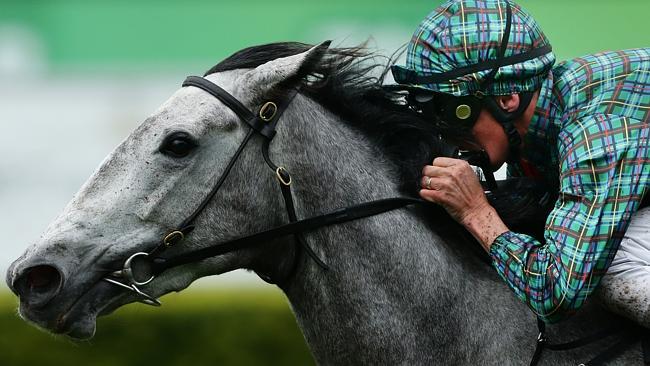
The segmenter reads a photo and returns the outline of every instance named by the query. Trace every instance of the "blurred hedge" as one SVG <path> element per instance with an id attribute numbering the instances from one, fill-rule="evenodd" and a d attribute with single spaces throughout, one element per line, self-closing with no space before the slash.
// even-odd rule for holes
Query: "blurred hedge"
<path id="1" fill-rule="evenodd" d="M 129 305 L 108 316 L 100 318 L 96 336 L 91 341 L 76 343 L 62 337 L 55 337 L 34 328 L 18 317 L 15 310 L 16 301 L 9 293 L 0 293 L 0 366 L 27 365 L 87 365 L 91 366 L 170 365 L 196 366 L 209 365 L 312 365 L 313 361 L 283 294 L 277 290 L 257 289 L 198 289 L 163 297 L 163 308 L 154 308 L 139 304 Z"/>

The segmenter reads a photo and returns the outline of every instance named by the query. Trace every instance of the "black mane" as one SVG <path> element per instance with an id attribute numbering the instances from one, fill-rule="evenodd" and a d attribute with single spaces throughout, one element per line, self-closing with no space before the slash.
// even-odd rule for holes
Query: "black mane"
<path id="1" fill-rule="evenodd" d="M 431 162 L 442 148 L 434 123 L 426 120 L 399 101 L 401 95 L 382 86 L 384 77 L 388 70 L 389 62 L 376 62 L 375 57 L 361 46 L 348 48 L 330 48 L 323 57 L 308 67 L 308 77 L 303 79 L 302 92 L 326 107 L 353 127 L 361 131 L 380 148 L 399 170 L 400 186 L 404 194 L 411 196 L 418 196 L 420 174 L 423 166 Z M 302 53 L 313 47 L 312 45 L 294 42 L 268 44 L 246 48 L 235 53 L 207 71 L 205 75 L 236 69 L 254 68 L 269 61 Z"/>
<path id="2" fill-rule="evenodd" d="M 392 60 L 382 57 L 379 63 L 376 56 L 370 53 L 362 46 L 346 48 L 329 48 L 323 57 L 308 65 L 304 76 L 298 81 L 302 83 L 301 91 L 330 110 L 351 126 L 359 130 L 379 147 L 398 170 L 401 192 L 408 196 L 418 197 L 422 168 L 436 157 L 444 155 L 450 146 L 440 140 L 441 131 L 437 130 L 435 121 L 428 121 L 408 107 L 404 101 L 402 92 L 384 86 L 384 78 L 389 69 Z M 526 179 L 516 179 L 508 182 L 488 198 L 506 224 L 512 229 L 542 238 L 545 218 L 554 200 L 545 187 Z M 205 75 L 229 70 L 254 68 L 272 60 L 305 52 L 314 46 L 296 42 L 283 42 L 250 47 L 240 50 L 207 71 Z"/>

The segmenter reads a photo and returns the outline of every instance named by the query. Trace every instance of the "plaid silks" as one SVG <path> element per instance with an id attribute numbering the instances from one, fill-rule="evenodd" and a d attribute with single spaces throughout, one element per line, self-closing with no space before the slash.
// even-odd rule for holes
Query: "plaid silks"
<path id="1" fill-rule="evenodd" d="M 406 67 L 393 66 L 392 70 L 395 81 L 402 84 L 410 84 L 409 75 L 414 73 L 423 76 L 451 71 L 460 68 L 474 65 L 483 61 L 497 59 L 506 24 L 506 0 L 452 0 L 442 5 L 431 13 L 420 23 L 407 47 Z M 489 85 L 484 92 L 489 95 L 504 95 L 538 89 L 555 62 L 555 55 L 550 52 L 531 60 L 501 67 L 496 75 L 494 83 Z M 512 10 L 512 22 L 508 45 L 504 57 L 520 54 L 550 44 L 532 16 L 518 5 L 510 2 Z M 492 71 L 488 69 L 455 78 L 446 82 L 416 85 L 434 91 L 460 96 L 471 95 L 481 89 L 481 81 Z"/>
<path id="2" fill-rule="evenodd" d="M 638 208 L 650 182 L 650 48 L 595 54 L 563 63 L 553 69 L 541 89 L 534 116 L 525 138 L 523 153 L 524 163 L 536 167 L 546 180 L 559 189 L 559 197 L 546 222 L 545 242 L 540 242 L 527 235 L 507 232 L 497 238 L 490 249 L 494 267 L 519 298 L 528 304 L 535 313 L 547 322 L 554 322 L 577 310 L 597 286 L 614 257 L 632 215 Z M 523 172 L 522 166 L 514 166 L 510 173 Z"/>

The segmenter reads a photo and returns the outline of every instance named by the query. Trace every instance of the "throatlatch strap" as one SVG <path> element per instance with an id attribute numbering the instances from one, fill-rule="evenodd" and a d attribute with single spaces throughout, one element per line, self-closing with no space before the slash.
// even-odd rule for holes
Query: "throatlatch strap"
<path id="1" fill-rule="evenodd" d="M 291 191 L 291 185 L 286 185 L 280 182 L 281 189 L 285 203 L 290 222 L 296 222 L 298 221 Z M 307 243 L 304 237 L 302 232 L 298 232 L 293 235 L 301 247 L 319 266 L 325 270 L 329 270 L 329 268 L 316 254 Z"/>

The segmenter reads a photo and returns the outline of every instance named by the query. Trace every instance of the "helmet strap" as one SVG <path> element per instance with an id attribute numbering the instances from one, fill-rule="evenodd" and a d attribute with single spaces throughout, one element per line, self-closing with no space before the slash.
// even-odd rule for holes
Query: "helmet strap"
<path id="1" fill-rule="evenodd" d="M 522 140 L 514 124 L 524 113 L 532 101 L 535 92 L 525 92 L 523 93 L 519 93 L 520 100 L 518 108 L 512 112 L 506 112 L 500 107 L 494 97 L 489 96 L 483 97 L 483 104 L 490 112 L 493 116 L 502 126 L 508 138 L 510 154 L 509 161 L 517 161 L 520 155 L 520 151 Z"/>
<path id="2" fill-rule="evenodd" d="M 508 138 L 509 150 L 510 153 L 508 161 L 517 161 L 520 154 L 521 138 L 514 125 L 514 121 L 522 115 L 532 100 L 532 93 L 520 93 L 520 104 L 516 111 L 509 113 L 500 108 L 494 98 L 489 96 L 484 95 L 489 85 L 493 83 L 497 73 L 503 62 L 507 48 L 510 36 L 512 23 L 512 10 L 510 2 L 506 0 L 506 24 L 496 60 L 496 65 L 486 76 L 482 82 L 480 90 L 477 95 L 482 98 L 483 103 L 502 126 Z"/>

